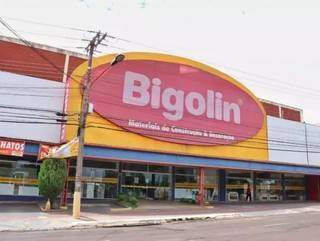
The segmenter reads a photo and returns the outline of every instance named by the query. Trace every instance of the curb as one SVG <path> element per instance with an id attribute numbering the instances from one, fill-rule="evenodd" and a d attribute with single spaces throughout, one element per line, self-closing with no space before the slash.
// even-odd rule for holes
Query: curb
<path id="1" fill-rule="evenodd" d="M 166 216 L 160 216 L 156 218 L 152 219 L 137 219 L 122 221 L 105 222 L 97 221 L 85 223 L 87 221 L 74 221 L 68 224 L 64 225 L 48 227 L 37 227 L 9 228 L 0 228 L 0 232 L 16 232 L 39 231 L 69 230 L 70 230 L 101 228 L 124 227 L 147 226 L 155 225 L 159 225 L 167 223 L 188 222 L 197 221 L 218 220 L 222 220 L 242 218 L 264 217 L 269 216 L 284 215 L 304 213 L 315 212 L 320 212 L 320 206 L 317 207 L 310 207 L 291 209 L 274 210 L 264 211 L 239 212 L 233 213 L 200 214 L 188 215 Z"/>

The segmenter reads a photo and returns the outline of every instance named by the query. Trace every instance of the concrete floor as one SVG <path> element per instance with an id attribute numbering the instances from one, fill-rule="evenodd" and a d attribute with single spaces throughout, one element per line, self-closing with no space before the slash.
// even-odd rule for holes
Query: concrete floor
<path id="1" fill-rule="evenodd" d="M 161 241 L 165 240 L 170 241 L 188 241 L 205 240 L 210 241 L 214 240 L 221 241 L 285 241 L 316 241 L 320 240 L 320 231 L 319 227 L 320 213 L 311 213 L 285 215 L 264 217 L 215 221 L 204 221 L 180 223 L 175 223 L 162 225 L 124 228 L 110 228 L 100 229 L 78 230 L 35 232 L 16 232 L 0 233 L 0 241 L 13 241 L 17 240 L 32 241 L 62 241 L 66 240 L 71 241 L 132 241 L 149 241 L 147 240 Z"/>

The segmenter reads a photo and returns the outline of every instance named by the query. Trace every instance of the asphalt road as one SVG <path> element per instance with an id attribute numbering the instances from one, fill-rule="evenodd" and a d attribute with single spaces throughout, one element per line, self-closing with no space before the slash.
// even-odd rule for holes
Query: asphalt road
<path id="1" fill-rule="evenodd" d="M 0 233 L 0 241 L 6 241 L 22 240 L 25 241 L 114 241 L 147 241 L 151 240 L 158 241 L 162 240 L 173 241 L 200 241 L 204 240 L 213 241 L 271 241 L 320 241 L 320 213 L 305 213 L 303 214 L 294 214 L 279 216 L 227 220 L 215 221 L 205 221 L 178 223 L 153 226 L 136 227 L 81 230 L 52 231 L 42 232 L 16 232 Z"/>

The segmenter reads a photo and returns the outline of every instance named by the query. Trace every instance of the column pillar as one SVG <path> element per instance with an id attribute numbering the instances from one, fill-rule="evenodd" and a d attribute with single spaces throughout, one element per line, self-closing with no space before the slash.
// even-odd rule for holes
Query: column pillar
<path id="1" fill-rule="evenodd" d="M 67 205 L 67 198 L 68 184 L 68 180 L 70 165 L 70 161 L 68 158 L 66 161 L 67 166 L 66 169 L 66 176 L 64 188 L 63 192 L 61 196 L 61 201 L 60 199 L 61 206 L 66 207 Z"/>
<path id="2" fill-rule="evenodd" d="M 218 171 L 219 175 L 219 192 L 218 197 L 220 202 L 225 202 L 226 200 L 226 171 L 221 169 L 221 170 Z"/>
<path id="3" fill-rule="evenodd" d="M 281 174 L 281 185 L 282 189 L 283 201 L 286 201 L 286 196 L 285 183 L 285 179 L 284 174 Z"/>
<path id="4" fill-rule="evenodd" d="M 175 201 L 175 191 L 176 175 L 176 170 L 175 166 L 172 166 L 171 171 L 171 190 L 170 188 L 171 192 L 171 201 Z"/>
<path id="5" fill-rule="evenodd" d="M 118 195 L 118 194 L 122 192 L 122 187 L 121 189 L 122 181 L 122 162 L 119 162 L 118 178 L 117 187 L 117 197 Z"/>
<path id="6" fill-rule="evenodd" d="M 199 186 L 198 203 L 200 205 L 204 205 L 204 194 L 205 178 L 205 171 L 204 167 L 200 167 L 199 170 Z"/>
<path id="7" fill-rule="evenodd" d="M 256 172 L 253 171 L 252 174 L 252 188 L 253 192 L 252 199 L 253 202 L 256 201 Z"/>

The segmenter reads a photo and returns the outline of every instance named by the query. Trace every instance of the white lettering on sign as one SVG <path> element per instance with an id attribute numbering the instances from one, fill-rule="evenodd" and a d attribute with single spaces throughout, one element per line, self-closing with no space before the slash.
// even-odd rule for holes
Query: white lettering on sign
<path id="1" fill-rule="evenodd" d="M 124 81 L 124 87 L 123 91 L 122 102 L 127 104 L 139 106 L 146 106 L 150 104 L 151 108 L 158 109 L 162 106 L 166 110 L 162 113 L 165 118 L 169 120 L 177 121 L 182 119 L 185 111 L 195 116 L 200 116 L 204 115 L 208 118 L 229 122 L 231 121 L 236 124 L 241 124 L 241 113 L 239 105 L 235 103 L 231 103 L 223 99 L 223 93 L 213 90 L 207 90 L 206 96 L 204 96 L 200 93 L 192 91 L 186 94 L 183 90 L 179 90 L 172 88 L 161 89 L 162 80 L 158 78 L 153 78 L 151 81 L 146 75 L 129 71 L 126 71 Z"/>
<path id="2" fill-rule="evenodd" d="M 0 149 L 5 149 L 19 151 L 23 151 L 24 149 L 25 144 L 23 143 L 14 142 L 10 141 L 2 141 L 1 139 L 0 144 Z"/>

